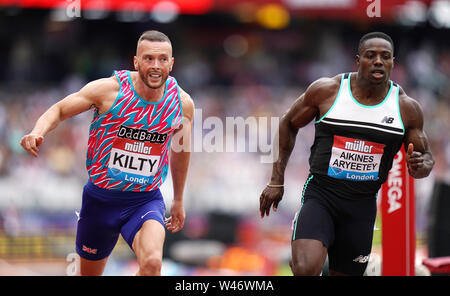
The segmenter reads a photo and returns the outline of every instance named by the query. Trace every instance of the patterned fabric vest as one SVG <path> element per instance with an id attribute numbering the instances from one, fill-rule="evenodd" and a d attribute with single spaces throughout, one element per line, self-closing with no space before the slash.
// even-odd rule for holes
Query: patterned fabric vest
<path id="1" fill-rule="evenodd" d="M 175 78 L 169 76 L 166 82 L 163 98 L 157 102 L 149 102 L 140 97 L 134 89 L 129 71 L 124 70 L 113 72 L 120 84 L 120 88 L 117 98 L 109 110 L 101 115 L 95 112 L 91 125 L 88 144 L 86 166 L 91 182 L 99 187 L 112 190 L 140 192 L 158 189 L 167 176 L 169 164 L 168 158 L 170 149 L 171 137 L 175 130 L 181 125 L 183 118 L 179 88 Z"/>

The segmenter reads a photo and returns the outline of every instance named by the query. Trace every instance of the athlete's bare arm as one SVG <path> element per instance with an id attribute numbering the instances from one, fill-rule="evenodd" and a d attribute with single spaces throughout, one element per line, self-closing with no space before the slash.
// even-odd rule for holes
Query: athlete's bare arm
<path id="1" fill-rule="evenodd" d="M 427 137 L 423 129 L 424 119 L 422 109 L 418 102 L 407 96 L 401 88 L 399 95 L 399 98 L 401 114 L 405 129 L 405 137 L 404 141 L 406 152 L 406 158 L 409 174 L 415 178 L 423 178 L 429 175 L 434 165 L 434 160 L 429 146 Z"/>
<path id="2" fill-rule="evenodd" d="M 279 157 L 273 164 L 271 180 L 269 184 L 276 185 L 284 185 L 284 174 L 290 156 L 294 147 L 297 134 L 299 129 L 305 126 L 313 120 L 324 115 L 333 103 L 339 89 L 341 75 L 331 78 L 322 78 L 312 83 L 307 89 L 294 103 L 286 113 L 282 116 L 279 126 L 279 142 L 278 140 Z M 261 217 L 269 216 L 271 206 L 275 212 L 281 200 L 284 192 L 283 187 L 271 187 L 267 186 L 262 193 L 260 197 L 260 211 Z"/>
<path id="3" fill-rule="evenodd" d="M 66 97 L 53 105 L 45 112 L 40 116 L 31 132 L 23 137 L 20 142 L 23 148 L 34 156 L 38 156 L 39 147 L 42 143 L 46 134 L 58 126 L 60 122 L 79 114 L 91 108 L 97 108 L 100 114 L 106 112 L 112 105 L 119 90 L 119 85 L 115 77 L 111 77 L 93 81 L 84 86 L 81 90 Z"/>
<path id="4" fill-rule="evenodd" d="M 174 196 L 171 208 L 171 215 L 167 220 L 166 226 L 169 231 L 176 232 L 181 230 L 184 224 L 185 216 L 185 212 L 183 202 L 183 194 L 187 176 L 190 158 L 192 123 L 194 115 L 194 103 L 191 97 L 184 91 L 180 87 L 180 94 L 182 106 L 183 118 L 183 124 L 176 130 L 172 140 L 172 148 L 170 152 L 170 166 L 173 184 L 173 192 Z"/>

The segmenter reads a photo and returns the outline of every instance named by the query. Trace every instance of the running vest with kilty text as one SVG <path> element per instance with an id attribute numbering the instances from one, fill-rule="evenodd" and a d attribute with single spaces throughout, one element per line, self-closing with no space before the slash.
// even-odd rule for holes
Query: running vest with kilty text
<path id="1" fill-rule="evenodd" d="M 399 86 L 390 80 L 390 87 L 387 95 L 379 104 L 371 106 L 360 104 L 352 95 L 350 84 L 351 73 L 342 74 L 339 92 L 332 106 L 324 116 L 315 122 L 315 138 L 311 150 L 311 155 L 309 160 L 310 171 L 320 183 L 344 198 L 356 199 L 375 195 L 386 180 L 394 157 L 402 145 L 405 132 L 400 113 L 399 102 Z"/>
<path id="2" fill-rule="evenodd" d="M 165 83 L 165 91 L 162 99 L 156 102 L 149 102 L 140 97 L 134 89 L 129 71 L 113 71 L 120 85 L 120 90 L 114 103 L 106 113 L 99 115 L 96 109 L 91 125 L 88 144 L 86 166 L 91 182 L 99 187 L 112 190 L 140 192 L 158 189 L 167 176 L 169 164 L 168 158 L 170 149 L 171 137 L 175 130 L 179 127 L 183 120 L 181 102 L 178 85 L 175 78 L 169 76 Z"/>

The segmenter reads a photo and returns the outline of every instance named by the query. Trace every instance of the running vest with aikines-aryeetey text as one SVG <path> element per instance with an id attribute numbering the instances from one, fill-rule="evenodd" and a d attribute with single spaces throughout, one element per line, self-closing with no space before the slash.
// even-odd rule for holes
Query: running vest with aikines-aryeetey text
<path id="1" fill-rule="evenodd" d="M 362 198 L 375 195 L 387 177 L 394 157 L 402 145 L 405 132 L 400 113 L 399 102 L 399 86 L 390 80 L 390 87 L 387 95 L 379 104 L 371 106 L 361 104 L 352 95 L 350 83 L 351 73 L 342 74 L 339 92 L 332 106 L 324 116 L 315 122 L 315 139 L 311 148 L 310 165 L 310 172 L 315 176 L 315 180 L 345 198 Z"/>
<path id="2" fill-rule="evenodd" d="M 134 89 L 129 71 L 115 71 L 114 73 L 120 85 L 120 89 L 115 101 L 109 110 L 101 115 L 96 111 L 90 127 L 86 164 L 90 181 L 95 185 L 104 189 L 139 192 L 155 190 L 159 188 L 167 176 L 169 164 L 168 158 L 170 149 L 171 136 L 182 123 L 182 110 L 178 84 L 174 78 L 169 76 L 165 84 L 165 91 L 162 99 L 156 102 L 149 102 L 140 97 Z"/>

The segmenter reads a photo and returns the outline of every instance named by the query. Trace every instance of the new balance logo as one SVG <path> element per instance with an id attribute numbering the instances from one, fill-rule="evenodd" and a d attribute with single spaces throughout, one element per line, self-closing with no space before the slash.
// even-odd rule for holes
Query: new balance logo
<path id="1" fill-rule="evenodd" d="M 369 255 L 365 256 L 361 255 L 356 258 L 352 260 L 354 261 L 352 262 L 363 263 L 367 263 L 369 259 Z"/>
<path id="2" fill-rule="evenodd" d="M 394 119 L 395 118 L 386 116 L 382 119 L 381 123 L 385 123 L 392 124 L 394 120 Z"/>

